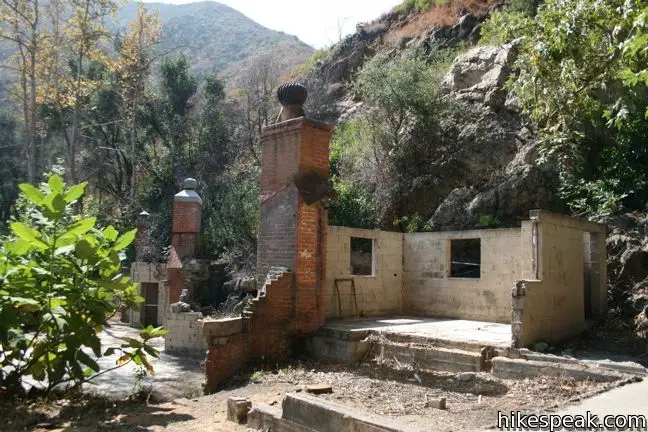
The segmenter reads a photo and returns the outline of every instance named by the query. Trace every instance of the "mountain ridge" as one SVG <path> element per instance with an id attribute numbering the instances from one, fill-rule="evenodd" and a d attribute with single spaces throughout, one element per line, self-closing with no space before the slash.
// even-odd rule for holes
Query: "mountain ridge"
<path id="1" fill-rule="evenodd" d="M 162 23 L 162 39 L 159 45 L 160 51 L 179 51 L 187 56 L 195 73 L 200 78 L 211 72 L 218 72 L 230 88 L 237 88 L 240 84 L 241 73 L 257 61 L 265 61 L 269 58 L 273 59 L 280 75 L 285 75 L 301 64 L 314 52 L 314 48 L 301 41 L 295 36 L 267 28 L 249 18 L 242 13 L 226 5 L 213 1 L 201 1 L 179 5 L 155 2 L 145 4 L 146 10 L 158 12 Z M 130 2 L 119 11 L 118 16 L 122 26 L 135 16 L 137 6 L 136 2 Z"/>

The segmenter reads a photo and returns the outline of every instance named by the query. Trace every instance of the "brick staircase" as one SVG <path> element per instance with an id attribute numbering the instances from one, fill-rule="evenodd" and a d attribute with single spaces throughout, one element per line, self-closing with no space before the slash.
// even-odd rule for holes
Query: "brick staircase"
<path id="1" fill-rule="evenodd" d="M 275 282 L 285 275 L 293 273 L 288 269 L 284 267 L 271 267 L 267 275 L 263 286 L 258 290 L 257 297 L 251 300 L 245 307 L 242 314 L 244 319 L 251 319 L 266 302 L 268 290 L 272 291 L 271 287 L 274 281 Z"/>

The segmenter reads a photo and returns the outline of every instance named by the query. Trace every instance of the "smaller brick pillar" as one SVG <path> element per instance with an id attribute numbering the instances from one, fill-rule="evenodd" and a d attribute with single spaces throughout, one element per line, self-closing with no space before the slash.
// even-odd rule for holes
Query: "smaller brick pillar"
<path id="1" fill-rule="evenodd" d="M 196 179 L 188 178 L 183 183 L 183 190 L 174 195 L 172 230 L 171 248 L 167 264 L 167 276 L 169 287 L 169 303 L 178 302 L 184 286 L 184 278 L 182 270 L 183 259 L 196 257 L 201 222 L 202 208 L 202 200 L 196 191 L 197 183 Z"/>
<path id="2" fill-rule="evenodd" d="M 143 211 L 138 215 L 136 224 L 137 232 L 135 242 L 136 261 L 140 262 L 143 261 L 147 261 L 147 259 L 152 253 L 150 241 L 150 213 Z"/>

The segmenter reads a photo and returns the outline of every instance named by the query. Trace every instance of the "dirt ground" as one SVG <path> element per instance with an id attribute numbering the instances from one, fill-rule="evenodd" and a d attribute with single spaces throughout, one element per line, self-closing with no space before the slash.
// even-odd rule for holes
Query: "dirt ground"
<path id="1" fill-rule="evenodd" d="M 604 384 L 545 378 L 520 381 L 498 380 L 487 374 L 468 375 L 464 382 L 455 374 L 419 370 L 420 384 L 411 370 L 389 370 L 370 363 L 355 367 L 340 365 L 295 362 L 279 367 L 249 369 L 230 380 L 222 391 L 208 396 L 177 399 L 171 402 L 157 404 L 150 401 L 109 401 L 105 399 L 84 397 L 75 401 L 35 402 L 8 405 L 0 403 L 0 431 L 82 431 L 111 430 L 134 431 L 217 431 L 228 432 L 247 431 L 245 428 L 226 421 L 226 400 L 232 396 L 250 397 L 254 403 L 281 404 L 282 397 L 288 392 L 302 390 L 306 385 L 326 383 L 333 387 L 333 394 L 320 396 L 333 401 L 397 419 L 428 430 L 448 431 L 459 430 L 479 430 L 494 426 L 498 411 L 522 410 L 530 412 L 550 410 L 580 396 L 603 388 Z M 426 406 L 426 398 L 447 397 L 447 411 Z"/>

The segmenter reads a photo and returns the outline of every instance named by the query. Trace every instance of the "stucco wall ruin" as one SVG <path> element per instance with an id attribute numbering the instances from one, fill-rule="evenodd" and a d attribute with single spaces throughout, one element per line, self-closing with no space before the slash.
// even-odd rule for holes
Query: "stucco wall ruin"
<path id="1" fill-rule="evenodd" d="M 602 225 L 550 213 L 537 211 L 531 213 L 532 223 L 537 224 L 537 259 L 534 271 L 537 275 L 536 279 L 527 277 L 519 285 L 518 292 L 513 298 L 514 343 L 519 346 L 525 346 L 537 340 L 544 340 L 550 342 L 559 341 L 575 335 L 584 330 L 586 323 L 585 307 L 586 296 L 591 306 L 591 318 L 599 318 L 607 308 L 606 289 L 607 276 L 605 264 L 606 251 L 604 241 L 605 229 Z M 586 285 L 590 288 L 590 295 L 585 294 Z"/>
<path id="2" fill-rule="evenodd" d="M 410 314 L 489 321 L 507 323 L 511 321 L 511 287 L 521 275 L 521 231 L 518 227 L 511 229 L 499 229 L 439 232 L 408 234 L 404 235 L 404 274 L 403 278 L 404 310 Z M 477 239 L 481 239 L 481 258 L 480 279 L 450 277 L 449 260 L 450 239 Z"/>
<path id="3" fill-rule="evenodd" d="M 327 266 L 328 305 L 327 312 L 327 317 L 374 316 L 403 313 L 403 297 L 402 293 L 403 281 L 403 235 L 399 233 L 341 227 L 329 226 L 327 239 L 328 243 Z M 374 274 L 370 276 L 353 276 L 351 269 L 351 237 L 373 239 Z M 351 280 L 355 286 L 355 297 L 354 295 Z"/>

